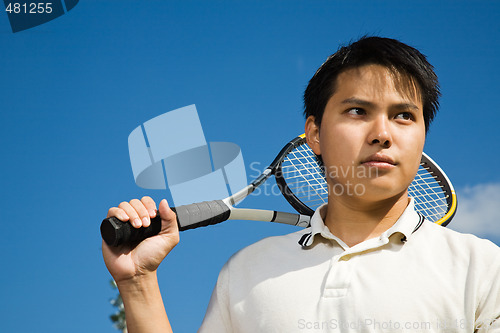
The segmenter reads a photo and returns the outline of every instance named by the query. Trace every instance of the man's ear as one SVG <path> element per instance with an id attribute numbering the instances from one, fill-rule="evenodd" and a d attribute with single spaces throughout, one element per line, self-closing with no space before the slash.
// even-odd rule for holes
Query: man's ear
<path id="1" fill-rule="evenodd" d="M 307 143 L 316 155 L 321 155 L 320 144 L 319 146 L 320 139 L 319 137 L 320 133 L 320 129 L 318 125 L 316 124 L 315 117 L 313 116 L 309 116 L 306 121 L 305 126 L 305 131 L 306 139 Z"/>

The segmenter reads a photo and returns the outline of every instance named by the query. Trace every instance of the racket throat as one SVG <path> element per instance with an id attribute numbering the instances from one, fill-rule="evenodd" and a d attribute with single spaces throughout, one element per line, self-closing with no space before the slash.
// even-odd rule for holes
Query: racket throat
<path id="1" fill-rule="evenodd" d="M 231 196 L 226 198 L 222 200 L 224 203 L 230 207 L 235 205 L 242 201 L 244 199 L 249 195 L 255 190 L 255 188 L 251 183 L 241 190 L 237 192 Z"/>
<path id="2" fill-rule="evenodd" d="M 231 208 L 229 220 L 248 220 L 268 222 L 275 222 L 292 225 L 303 227 L 308 227 L 310 224 L 310 216 L 277 211 L 265 210 Z"/>

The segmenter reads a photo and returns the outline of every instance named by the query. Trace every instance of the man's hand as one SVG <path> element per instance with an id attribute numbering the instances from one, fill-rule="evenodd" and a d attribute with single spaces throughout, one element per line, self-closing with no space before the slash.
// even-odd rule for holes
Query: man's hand
<path id="1" fill-rule="evenodd" d="M 159 234 L 144 240 L 134 247 L 127 245 L 116 247 L 110 247 L 102 240 L 102 248 L 105 264 L 116 282 L 124 303 L 128 332 L 135 333 L 173 332 L 166 314 L 158 284 L 156 270 L 162 261 L 179 242 L 179 232 L 175 214 L 169 207 L 166 200 L 161 200 L 157 212 L 155 203 L 151 197 L 144 197 L 140 200 L 134 199 L 129 202 L 123 202 L 117 207 L 110 208 L 107 217 L 116 217 L 124 223 L 131 223 L 134 228 L 150 226 L 150 219 L 159 213 L 162 218 L 162 228 Z"/>
<path id="2" fill-rule="evenodd" d="M 133 248 L 128 245 L 124 245 L 117 247 L 110 247 L 103 240 L 102 247 L 104 260 L 107 267 L 117 284 L 155 272 L 159 265 L 171 250 L 176 246 L 179 241 L 179 232 L 175 214 L 169 207 L 165 199 L 161 201 L 157 211 L 155 201 L 149 197 L 144 197 L 140 200 L 134 199 L 129 202 L 121 202 L 118 207 L 113 207 L 109 209 L 107 217 L 115 217 L 126 223 L 130 223 L 134 228 L 146 227 L 150 225 L 150 219 L 154 217 L 159 213 L 162 218 L 162 231 L 157 235 L 146 239 Z"/>

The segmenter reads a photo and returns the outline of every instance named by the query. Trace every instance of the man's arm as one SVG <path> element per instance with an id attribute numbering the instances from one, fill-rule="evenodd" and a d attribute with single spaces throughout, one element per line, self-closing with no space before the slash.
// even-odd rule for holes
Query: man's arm
<path id="1" fill-rule="evenodd" d="M 164 306 L 158 284 L 156 272 L 146 276 L 117 284 L 124 304 L 126 317 L 127 328 L 129 333 L 140 332 L 172 332 L 172 330 Z"/>
<path id="2" fill-rule="evenodd" d="M 158 235 L 148 238 L 133 248 L 125 245 L 118 247 L 109 247 L 103 240 L 102 247 L 104 260 L 107 267 L 116 282 L 124 303 L 128 333 L 172 332 L 162 299 L 157 279 L 157 269 L 162 261 L 179 241 L 179 233 L 175 214 L 168 206 L 166 200 L 161 200 L 158 211 L 162 219 L 162 230 Z M 145 197 L 140 200 L 135 199 L 128 202 L 123 202 L 117 207 L 111 208 L 108 212 L 108 217 L 114 216 L 124 222 L 128 221 L 136 228 L 149 225 L 152 217 L 156 216 L 156 205 L 150 197 Z"/>

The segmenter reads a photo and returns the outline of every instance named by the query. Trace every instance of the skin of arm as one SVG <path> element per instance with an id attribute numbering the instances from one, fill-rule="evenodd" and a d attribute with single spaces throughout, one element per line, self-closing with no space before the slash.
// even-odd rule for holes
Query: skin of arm
<path id="1" fill-rule="evenodd" d="M 158 211 L 162 217 L 162 231 L 156 236 L 149 238 L 132 248 L 128 246 L 109 247 L 103 240 L 102 244 L 103 256 L 106 266 L 116 282 L 124 303 L 128 333 L 136 333 L 173 332 L 167 316 L 160 291 L 157 278 L 157 268 L 163 260 L 179 241 L 179 233 L 175 214 L 168 206 L 166 200 L 161 200 Z M 129 221 L 136 228 L 150 225 L 150 219 L 157 214 L 156 205 L 150 197 L 145 197 L 140 200 L 135 199 L 129 202 L 123 202 L 117 207 L 112 207 L 108 212 L 108 217 L 114 216 L 124 222 Z"/>
<path id="2" fill-rule="evenodd" d="M 124 304 L 126 317 L 127 327 L 128 332 L 132 333 L 147 332 L 173 332 L 166 313 L 158 284 L 156 272 L 145 275 L 138 278 L 117 283 Z"/>

